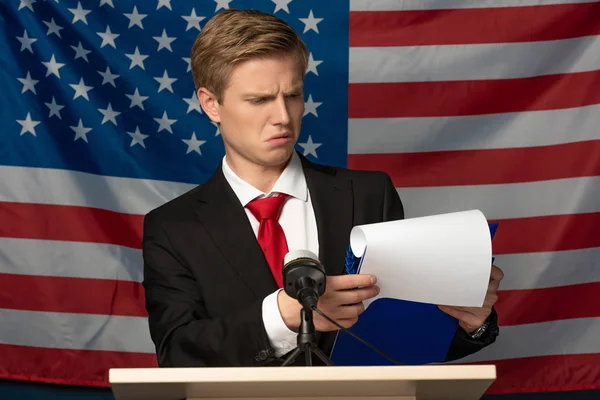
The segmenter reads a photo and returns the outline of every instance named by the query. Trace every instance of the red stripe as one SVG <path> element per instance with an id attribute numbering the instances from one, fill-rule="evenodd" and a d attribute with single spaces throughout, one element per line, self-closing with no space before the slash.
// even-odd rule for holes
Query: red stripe
<path id="1" fill-rule="evenodd" d="M 499 299 L 496 305 L 499 317 L 499 325 L 506 326 L 579 318 L 600 317 L 600 282 L 557 287 L 536 289 L 499 291 Z"/>
<path id="2" fill-rule="evenodd" d="M 146 317 L 144 290 L 140 283 L 127 281 L 98 279 L 40 276 L 32 276 L 0 273 L 0 308 L 36 311 L 97 314 Z"/>
<path id="3" fill-rule="evenodd" d="M 589 3 L 519 7 L 464 9 L 401 11 L 354 11 L 350 13 L 349 43 L 351 47 L 397 46 L 437 45 L 452 44 L 488 43 L 524 42 L 557 40 L 600 34 L 600 3 Z"/>
<path id="4" fill-rule="evenodd" d="M 119 245 L 140 249 L 143 229 L 143 216 L 118 213 L 111 211 L 93 208 L 72 206 L 20 203 L 0 202 L 0 237 L 24 238 L 31 239 L 54 240 L 103 243 Z"/>
<path id="5" fill-rule="evenodd" d="M 367 154 L 348 154 L 348 168 L 384 171 L 389 174 L 395 186 L 399 188 L 410 187 L 468 185 L 515 183 L 600 175 L 600 140 L 587 141 L 546 146 L 500 149 L 487 149 L 409 153 Z"/>
<path id="6" fill-rule="evenodd" d="M 364 83 L 353 83 L 349 85 L 349 118 L 384 118 L 453 116 L 563 109 L 596 104 L 600 103 L 600 91 L 591 89 L 600 86 L 600 70 L 593 71 L 510 79 L 452 81 Z"/>
<path id="7" fill-rule="evenodd" d="M 493 241 L 493 254 L 497 255 L 536 252 L 546 252 L 600 247 L 600 212 L 587 213 L 564 215 L 556 215 L 498 220 L 499 226 Z"/>
<path id="8" fill-rule="evenodd" d="M 473 363 L 474 364 L 495 364 L 497 369 L 497 379 L 488 390 L 487 394 L 564 391 L 600 389 L 600 354 L 594 353 L 592 354 L 560 355 L 523 358 Z"/>
<path id="9" fill-rule="evenodd" d="M 108 369 L 113 368 L 153 368 L 157 367 L 156 355 L 151 354 L 101 351 L 57 349 L 0 344 L 0 378 L 21 380 L 60 384 L 108 387 Z"/>

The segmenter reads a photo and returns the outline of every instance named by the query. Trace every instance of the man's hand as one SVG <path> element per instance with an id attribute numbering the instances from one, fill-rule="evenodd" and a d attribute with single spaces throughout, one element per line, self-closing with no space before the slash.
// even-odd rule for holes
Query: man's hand
<path id="1" fill-rule="evenodd" d="M 491 275 L 486 296 L 485 297 L 483 307 L 464 307 L 438 306 L 441 310 L 459 320 L 459 324 L 466 332 L 470 334 L 480 328 L 491 313 L 493 305 L 497 302 L 498 298 L 497 292 L 499 287 L 500 282 L 504 276 L 502 270 L 492 264 Z"/>
<path id="2" fill-rule="evenodd" d="M 351 275 L 327 276 L 326 290 L 319 299 L 317 307 L 326 315 L 345 328 L 349 328 L 357 322 L 359 316 L 365 309 L 362 301 L 375 297 L 379 292 L 379 288 L 375 285 L 376 279 L 373 275 Z M 278 296 L 278 303 L 280 312 L 285 323 L 290 329 L 297 329 L 300 324 L 300 315 L 301 305 L 297 300 L 290 297 L 282 289 Z M 338 330 L 339 328 L 318 314 L 313 312 L 313 318 L 316 331 L 329 331 Z"/>

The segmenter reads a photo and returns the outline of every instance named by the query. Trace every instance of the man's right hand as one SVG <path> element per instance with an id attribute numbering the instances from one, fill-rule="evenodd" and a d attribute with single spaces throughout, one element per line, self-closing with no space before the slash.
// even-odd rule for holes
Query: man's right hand
<path id="1" fill-rule="evenodd" d="M 323 295 L 319 298 L 318 305 L 319 310 L 345 328 L 353 326 L 358 320 L 359 315 L 364 311 L 363 301 L 374 297 L 379 293 L 379 289 L 376 285 L 376 279 L 373 275 L 358 274 L 354 275 L 327 276 L 326 289 Z M 300 311 L 302 307 L 298 301 L 290 297 L 283 290 L 278 293 L 278 304 L 280 313 L 287 327 L 294 330 L 298 329 L 300 324 Z M 327 320 L 317 313 L 312 313 L 316 331 L 330 331 L 339 330 L 337 326 Z"/>

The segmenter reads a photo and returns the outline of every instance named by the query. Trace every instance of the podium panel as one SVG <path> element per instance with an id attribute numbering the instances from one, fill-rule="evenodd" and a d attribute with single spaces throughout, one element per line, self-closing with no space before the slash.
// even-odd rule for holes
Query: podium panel
<path id="1" fill-rule="evenodd" d="M 110 369 L 109 379 L 115 400 L 201 400 L 278 399 L 300 400 L 317 399 L 337 400 L 342 399 L 360 400 L 375 399 L 417 400 L 478 400 L 496 378 L 496 370 L 494 365 L 430 365 L 426 366 L 385 366 L 351 367 L 336 366 L 302 367 L 191 368 Z"/>

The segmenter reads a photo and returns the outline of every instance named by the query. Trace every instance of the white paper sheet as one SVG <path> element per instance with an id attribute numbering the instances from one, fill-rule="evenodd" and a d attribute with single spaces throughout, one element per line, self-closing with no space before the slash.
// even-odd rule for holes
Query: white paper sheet
<path id="1" fill-rule="evenodd" d="M 485 217 L 479 209 L 466 211 L 357 226 L 352 229 L 350 241 L 352 250 L 357 257 L 362 257 L 359 273 L 376 275 L 381 291 L 377 297 L 364 302 L 365 306 L 380 298 L 393 298 L 442 305 L 482 307 L 491 274 L 492 247 L 489 226 Z"/>

